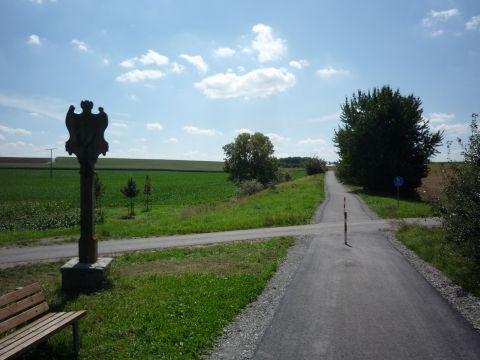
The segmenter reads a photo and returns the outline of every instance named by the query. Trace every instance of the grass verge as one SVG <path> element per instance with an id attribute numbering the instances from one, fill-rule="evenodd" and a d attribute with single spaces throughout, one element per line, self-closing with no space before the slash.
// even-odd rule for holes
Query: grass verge
<path id="1" fill-rule="evenodd" d="M 187 205 L 154 205 L 151 212 L 141 212 L 141 206 L 137 207 L 137 216 L 133 219 L 125 219 L 126 209 L 117 207 L 105 208 L 106 216 L 106 222 L 95 227 L 98 240 L 139 237 L 207 232 L 277 226 L 296 225 L 308 223 L 315 210 L 324 199 L 324 174 L 313 176 L 303 177 L 296 180 L 280 184 L 273 188 L 268 189 L 252 196 L 211 204 Z M 13 231 L 0 233 L 0 246 L 25 245 L 37 245 L 45 243 L 44 238 L 52 237 L 52 241 L 69 241 L 73 238 L 77 237 L 79 232 L 77 227 L 69 228 L 38 231 Z"/>
<path id="2" fill-rule="evenodd" d="M 445 239 L 445 230 L 439 227 L 431 228 L 418 225 L 404 225 L 399 228 L 396 234 L 397 239 L 410 249 L 414 251 L 420 258 L 430 263 L 442 272 L 455 283 L 476 296 L 480 296 L 480 268 L 473 260 L 460 255 L 452 249 Z"/>
<path id="3" fill-rule="evenodd" d="M 431 205 L 420 200 L 414 200 L 400 199 L 398 207 L 396 195 L 373 194 L 365 191 L 360 187 L 351 185 L 346 186 L 359 196 L 366 203 L 369 208 L 381 218 L 405 218 L 428 217 L 433 216 Z"/>
<path id="4" fill-rule="evenodd" d="M 0 270 L 0 294 L 35 281 L 41 282 L 53 311 L 68 311 L 84 309 L 88 311 L 87 317 L 80 321 L 81 345 L 80 359 L 128 359 L 135 358 L 196 359 L 210 350 L 216 338 L 223 330 L 249 302 L 254 301 L 276 269 L 279 260 L 285 256 L 293 241 L 289 236 L 267 240 L 238 242 L 232 244 L 136 253 L 115 257 L 111 272 L 111 283 L 109 288 L 93 294 L 70 298 L 63 296 L 59 291 L 60 282 L 59 269 L 61 262 L 23 266 Z M 64 331 L 49 340 L 28 357 L 32 359 L 69 359 L 73 357 L 70 331 Z"/>

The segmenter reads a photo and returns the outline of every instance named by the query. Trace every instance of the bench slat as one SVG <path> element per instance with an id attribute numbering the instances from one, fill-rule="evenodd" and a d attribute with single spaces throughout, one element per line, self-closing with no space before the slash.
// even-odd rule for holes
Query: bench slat
<path id="1" fill-rule="evenodd" d="M 44 302 L 28 310 L 5 321 L 0 324 L 0 334 L 13 328 L 19 325 L 40 315 L 48 310 L 48 303 Z"/>
<path id="2" fill-rule="evenodd" d="M 45 300 L 43 293 L 39 292 L 34 294 L 19 301 L 12 303 L 5 307 L 0 309 L 0 321 L 12 316 L 22 311 L 40 303 Z"/>
<path id="3" fill-rule="evenodd" d="M 0 307 L 2 307 L 8 304 L 41 291 L 41 289 L 37 282 L 32 284 L 15 291 L 8 293 L 4 295 L 0 296 Z"/>
<path id="4" fill-rule="evenodd" d="M 24 333 L 24 336 L 11 343 L 4 348 L 0 349 L 0 360 L 8 359 L 14 356 L 17 356 L 33 346 L 75 322 L 86 314 L 86 311 L 73 311 L 75 312 L 62 313 L 61 316 L 55 319 L 46 319 L 41 327 L 30 332 Z"/>
<path id="5" fill-rule="evenodd" d="M 42 317 L 43 318 L 38 319 L 24 327 L 22 327 L 16 331 L 1 339 L 0 340 L 0 349 L 2 349 L 11 343 L 15 341 L 25 335 L 23 334 L 36 329 L 42 326 L 44 321 L 45 321 L 49 318 L 55 318 L 61 316 L 62 313 L 49 313 Z"/>

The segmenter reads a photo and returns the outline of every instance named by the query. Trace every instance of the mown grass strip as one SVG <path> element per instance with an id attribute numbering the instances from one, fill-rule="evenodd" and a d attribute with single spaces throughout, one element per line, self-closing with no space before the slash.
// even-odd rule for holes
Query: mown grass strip
<path id="1" fill-rule="evenodd" d="M 359 196 L 366 203 L 369 208 L 381 218 L 387 219 L 388 218 L 405 218 L 428 217 L 433 216 L 432 208 L 430 204 L 429 204 L 420 200 L 402 199 L 400 195 L 399 207 L 397 204 L 397 199 L 395 195 L 379 194 L 375 194 L 364 191 L 361 187 L 350 185 L 346 186 Z"/>
<path id="2" fill-rule="evenodd" d="M 241 309 L 256 298 L 276 270 L 278 262 L 286 255 L 289 246 L 293 244 L 293 238 L 283 237 L 268 240 L 239 242 L 232 244 L 128 254 L 114 259 L 111 275 L 111 288 L 89 295 L 82 295 L 76 298 L 63 297 L 59 292 L 60 275 L 59 270 L 60 263 L 31 265 L 0 270 L 0 294 L 39 280 L 47 295 L 54 311 L 86 309 L 89 315 L 80 322 L 82 344 L 80 359 L 145 359 L 149 358 L 176 359 L 196 359 L 210 350 L 216 338 L 223 330 L 224 326 L 234 319 Z M 71 334 L 63 332 L 50 339 L 29 357 L 33 359 L 72 359 Z"/>
<path id="3" fill-rule="evenodd" d="M 396 234 L 397 239 L 410 249 L 414 251 L 420 258 L 430 263 L 442 272 L 456 284 L 480 297 L 480 267 L 475 264 L 474 260 L 463 256 L 454 251 L 450 245 L 446 242 L 444 229 L 439 227 L 432 228 L 418 225 L 405 225 L 400 227 Z"/>

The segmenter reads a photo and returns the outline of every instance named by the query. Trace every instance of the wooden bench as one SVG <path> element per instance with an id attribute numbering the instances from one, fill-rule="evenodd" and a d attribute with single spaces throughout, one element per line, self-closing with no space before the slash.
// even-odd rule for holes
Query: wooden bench
<path id="1" fill-rule="evenodd" d="M 72 324 L 73 332 L 73 341 L 75 354 L 78 354 L 79 346 L 79 333 L 77 320 L 86 315 L 86 311 L 81 311 L 50 313 L 45 314 L 49 308 L 39 285 L 35 283 L 7 294 L 0 297 L 0 335 L 12 329 L 17 328 L 17 330 L 0 339 L 0 360 L 16 358 L 35 346 L 39 343 L 46 340 L 66 327 Z M 36 321 L 28 322 L 34 319 Z"/>

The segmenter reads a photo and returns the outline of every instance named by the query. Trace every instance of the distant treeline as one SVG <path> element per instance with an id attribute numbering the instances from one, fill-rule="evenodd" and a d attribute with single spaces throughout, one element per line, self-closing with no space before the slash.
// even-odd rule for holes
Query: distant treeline
<path id="1" fill-rule="evenodd" d="M 286 168 L 304 168 L 306 163 L 310 158 L 311 157 L 300 157 L 296 156 L 298 157 L 290 157 L 282 158 L 278 159 L 280 163 L 280 166 Z"/>

